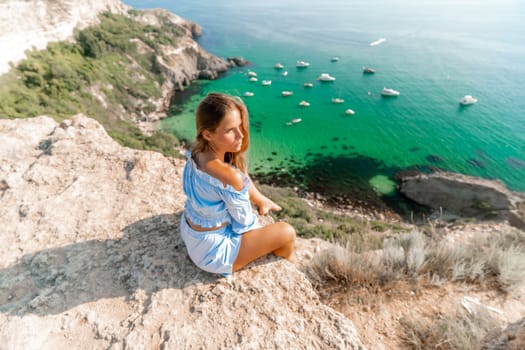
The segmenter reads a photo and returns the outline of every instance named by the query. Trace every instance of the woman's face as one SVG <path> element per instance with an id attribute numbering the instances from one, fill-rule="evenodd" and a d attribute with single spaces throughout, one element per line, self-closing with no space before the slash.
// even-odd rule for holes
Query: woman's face
<path id="1" fill-rule="evenodd" d="M 241 126 L 242 126 L 242 121 L 240 113 L 236 107 L 227 112 L 215 131 L 208 131 L 207 129 L 203 135 L 205 138 L 216 152 L 230 152 L 234 153 L 240 151 L 242 146 L 242 141 L 244 137 Z"/>

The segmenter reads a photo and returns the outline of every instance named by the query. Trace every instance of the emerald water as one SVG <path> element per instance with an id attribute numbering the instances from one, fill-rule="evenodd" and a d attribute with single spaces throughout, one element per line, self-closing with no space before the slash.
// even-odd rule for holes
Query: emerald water
<path id="1" fill-rule="evenodd" d="M 233 70 L 214 82 L 200 82 L 192 90 L 193 94 L 180 105 L 181 110 L 162 122 L 162 128 L 184 139 L 194 139 L 194 111 L 199 101 L 210 91 L 219 91 L 241 96 L 247 91 L 255 93 L 253 97 L 242 97 L 249 109 L 251 125 L 250 171 L 260 173 L 287 174 L 309 180 L 311 187 L 340 189 L 358 184 L 371 187 L 385 194 L 393 192 L 393 176 L 398 170 L 413 167 L 424 170 L 433 167 L 482 177 L 500 179 L 512 190 L 525 191 L 525 88 L 525 6 L 518 0 L 489 1 L 446 0 L 440 1 L 392 0 L 348 1 L 339 0 L 315 1 L 193 1 L 126 1 L 135 8 L 165 8 L 202 26 L 203 34 L 199 42 L 205 49 L 221 57 L 242 56 L 251 62 L 249 66 Z M 461 107 L 458 102 L 466 94 L 479 99 L 475 105 Z M 399 97 L 382 97 L 380 93 L 384 86 L 401 92 Z M 325 84 L 315 79 L 322 73 L 328 73 L 337 79 Z M 298 69 L 294 66 L 298 59 L 311 63 L 308 68 Z M 373 67 L 377 73 L 366 75 L 362 73 L 363 66 Z M 258 82 L 249 82 L 249 70 L 257 73 Z M 332 104 L 331 98 L 344 98 L 344 104 Z M 281 97 L 282 90 L 294 91 L 292 96 Z M 300 123 L 286 125 L 292 118 L 302 118 Z M 284 65 L 282 72 L 273 68 L 278 61 Z M 387 40 L 373 47 L 369 44 L 381 38 Z M 261 86 L 261 80 L 272 80 L 271 86 Z M 301 100 L 309 101 L 310 107 L 298 106 Z M 313 87 L 309 89 L 303 87 L 304 82 L 313 82 Z M 355 115 L 344 114 L 349 108 L 355 111 Z M 330 60 L 335 56 L 341 58 L 336 63 Z"/>

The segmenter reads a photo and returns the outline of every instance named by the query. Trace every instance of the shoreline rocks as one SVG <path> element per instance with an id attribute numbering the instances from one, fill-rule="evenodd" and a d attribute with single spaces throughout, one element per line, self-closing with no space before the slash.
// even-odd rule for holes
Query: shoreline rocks
<path id="1" fill-rule="evenodd" d="M 396 179 L 400 182 L 398 189 L 404 196 L 422 205 L 448 213 L 464 217 L 473 217 L 488 220 L 508 220 L 510 224 L 520 229 L 525 229 L 525 194 L 511 191 L 501 182 L 497 180 L 491 180 L 450 172 L 439 171 L 428 174 L 409 172 L 397 174 Z"/>

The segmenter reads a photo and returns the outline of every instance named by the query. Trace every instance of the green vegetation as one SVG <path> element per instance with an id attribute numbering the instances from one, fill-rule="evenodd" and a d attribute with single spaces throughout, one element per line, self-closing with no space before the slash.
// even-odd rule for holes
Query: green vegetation
<path id="1" fill-rule="evenodd" d="M 161 45 L 177 46 L 177 40 L 181 34 L 180 29 L 169 23 L 164 23 L 162 27 L 141 24 L 124 16 L 104 12 L 100 17 L 100 25 L 91 27 L 75 33 L 75 42 L 62 42 L 49 44 L 47 50 L 32 50 L 27 52 L 27 58 L 21 62 L 8 73 L 0 76 L 0 118 L 23 118 L 47 115 L 59 121 L 78 113 L 82 113 L 99 121 L 106 129 L 108 133 L 123 145 L 139 149 L 153 149 L 172 156 L 177 154 L 175 147 L 180 143 L 174 136 L 164 133 L 148 137 L 143 135 L 130 119 L 122 120 L 124 116 L 147 114 L 155 110 L 155 106 L 148 100 L 160 98 L 163 79 L 155 64 L 155 54 L 159 52 Z"/>
<path id="2" fill-rule="evenodd" d="M 330 241 L 345 244 L 349 242 L 360 251 L 365 251 L 371 249 L 376 249 L 382 246 L 383 240 L 401 232 L 406 232 L 410 230 L 397 224 L 376 220 L 368 220 L 350 217 L 321 209 L 312 208 L 301 198 L 296 195 L 291 189 L 281 188 L 277 188 L 265 185 L 260 186 L 262 191 L 283 208 L 283 210 L 272 214 L 275 220 L 282 220 L 290 223 L 296 230 L 298 235 L 304 238 L 318 237 Z"/>

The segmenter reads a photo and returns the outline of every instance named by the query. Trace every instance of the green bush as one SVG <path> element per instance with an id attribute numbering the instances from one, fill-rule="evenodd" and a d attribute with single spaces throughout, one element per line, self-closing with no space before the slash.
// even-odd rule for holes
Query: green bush
<path id="1" fill-rule="evenodd" d="M 100 24 L 75 32 L 75 42 L 50 43 L 46 50 L 38 51 L 34 49 L 26 52 L 27 57 L 9 72 L 0 77 L 0 118 L 23 118 L 47 115 L 62 120 L 78 113 L 83 113 L 98 120 L 115 139 L 125 146 L 141 149 L 150 149 L 162 152 L 168 155 L 177 155 L 175 148 L 179 143 L 175 136 L 159 133 L 147 138 L 135 127 L 129 126 L 130 122 L 122 121 L 122 106 L 127 114 L 152 113 L 156 107 L 147 101 L 151 98 L 160 98 L 163 77 L 154 65 L 154 52 L 158 52 L 162 44 L 176 46 L 181 33 L 179 29 L 172 24 L 167 22 L 160 28 L 142 24 L 127 17 L 104 12 L 100 17 Z M 140 53 L 136 50 L 136 40 L 140 40 L 151 47 L 152 52 Z M 104 106 L 93 95 L 92 90 L 94 86 L 101 92 L 108 106 Z M 130 15 L 134 16 L 139 13 L 131 10 Z"/>

